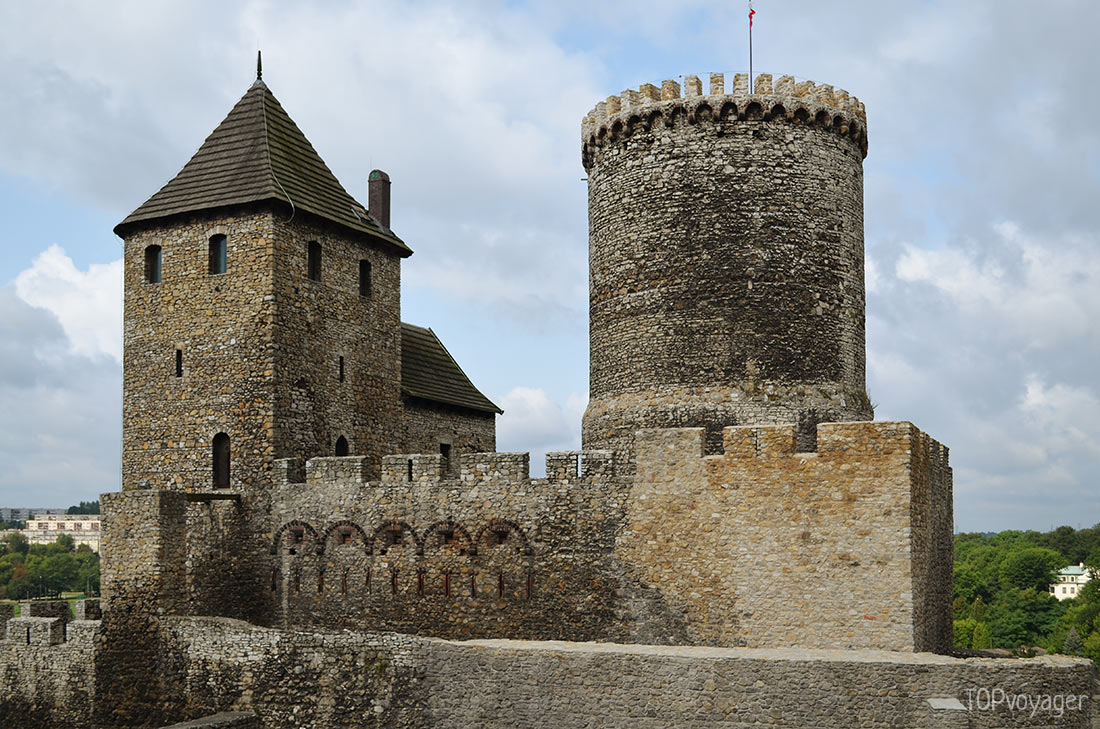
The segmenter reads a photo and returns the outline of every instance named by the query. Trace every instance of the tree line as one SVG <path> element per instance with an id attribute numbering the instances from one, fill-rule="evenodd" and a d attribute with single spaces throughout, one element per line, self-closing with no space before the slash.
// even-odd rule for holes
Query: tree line
<path id="1" fill-rule="evenodd" d="M 1048 590 L 1061 568 L 1082 563 L 1093 570 L 1100 570 L 1100 528 L 1100 524 L 1080 531 L 1066 525 L 1047 532 L 1009 530 L 993 534 L 961 533 L 954 538 L 954 646 L 960 649 L 1005 649 L 1017 652 L 1030 652 L 1037 648 L 1050 652 L 1082 655 L 1100 661 L 1100 580 L 1094 579 L 1086 584 L 1075 598 L 1059 601 Z"/>
<path id="2" fill-rule="evenodd" d="M 55 597 L 64 592 L 82 592 L 86 595 L 98 595 L 100 584 L 100 556 L 84 543 L 75 547 L 73 537 L 61 534 L 54 543 L 30 545 L 22 533 L 13 533 L 6 536 L 0 543 L 0 598 L 19 600 L 38 597 Z"/>

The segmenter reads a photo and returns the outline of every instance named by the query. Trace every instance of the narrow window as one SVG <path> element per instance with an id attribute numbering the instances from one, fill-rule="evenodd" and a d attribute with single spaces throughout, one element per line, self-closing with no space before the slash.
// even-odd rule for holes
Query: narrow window
<path id="1" fill-rule="evenodd" d="M 301 579 L 300 570 L 296 568 L 293 574 L 292 579 L 292 586 L 293 592 L 298 593 L 300 592 L 301 583 Z"/>
<path id="2" fill-rule="evenodd" d="M 504 577 L 503 573 L 498 573 L 498 598 L 503 600 L 505 587 Z"/>
<path id="3" fill-rule="evenodd" d="M 372 568 L 368 567 L 366 572 L 365 583 L 365 588 L 367 593 L 369 594 L 371 590 L 371 586 Z"/>
<path id="4" fill-rule="evenodd" d="M 336 442 L 335 449 L 335 456 L 349 456 L 349 446 L 346 437 L 340 436 Z"/>
<path id="5" fill-rule="evenodd" d="M 451 593 L 450 584 L 450 573 L 444 571 L 443 575 L 444 597 L 450 597 Z"/>
<path id="6" fill-rule="evenodd" d="M 440 443 L 439 447 L 442 463 L 442 470 L 446 473 L 450 471 L 451 444 L 444 443 Z"/>
<path id="7" fill-rule="evenodd" d="M 272 570 L 271 579 L 271 591 L 274 592 L 277 590 L 279 574 L 279 572 L 277 567 Z"/>
<path id="8" fill-rule="evenodd" d="M 476 581 L 477 573 L 473 571 L 470 575 L 470 591 L 471 597 L 476 598 L 477 596 L 477 586 Z"/>
<path id="9" fill-rule="evenodd" d="M 407 465 L 407 481 L 411 482 L 413 479 L 413 460 L 408 458 Z"/>
<path id="10" fill-rule="evenodd" d="M 359 295 L 362 297 L 369 297 L 371 294 L 371 263 L 367 260 L 359 260 Z"/>
<path id="11" fill-rule="evenodd" d="M 398 573 L 395 569 L 391 573 L 391 591 L 395 596 L 398 592 Z"/>
<path id="12" fill-rule="evenodd" d="M 425 573 L 421 570 L 417 575 L 417 596 L 424 596 L 424 583 Z"/>
<path id="13" fill-rule="evenodd" d="M 526 599 L 529 600 L 532 598 L 533 588 L 533 572 L 529 570 L 527 573 L 526 588 Z"/>
<path id="14" fill-rule="evenodd" d="M 151 245 L 146 247 L 144 256 L 145 272 L 145 279 L 147 283 L 161 283 L 162 277 L 162 248 L 158 245 Z"/>
<path id="15" fill-rule="evenodd" d="M 338 362 L 338 382 L 345 382 L 345 366 L 344 357 L 340 355 Z"/>
<path id="16" fill-rule="evenodd" d="M 227 488 L 230 484 L 230 440 L 228 435 L 224 433 L 219 433 L 214 436 L 212 452 L 213 458 L 213 487 L 218 488 Z"/>
<path id="17" fill-rule="evenodd" d="M 183 373 L 183 353 L 182 349 L 175 349 L 175 375 L 177 378 L 182 377 Z"/>
<path id="18" fill-rule="evenodd" d="M 348 590 L 348 570 L 346 569 L 342 573 L 341 590 L 342 594 L 347 594 Z"/>
<path id="19" fill-rule="evenodd" d="M 308 242 L 308 278 L 315 281 L 321 281 L 321 245 L 315 241 Z"/>
<path id="20" fill-rule="evenodd" d="M 218 234 L 210 238 L 209 243 L 209 275 L 216 275 L 226 273 L 227 265 L 227 241 L 226 236 Z"/>

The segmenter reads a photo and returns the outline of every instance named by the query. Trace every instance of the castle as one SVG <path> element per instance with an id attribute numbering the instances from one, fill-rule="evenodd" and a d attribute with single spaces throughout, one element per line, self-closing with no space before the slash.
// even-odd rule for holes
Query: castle
<path id="1" fill-rule="evenodd" d="M 115 228 L 125 242 L 125 309 L 123 490 L 103 496 L 103 611 L 88 603 L 74 622 L 65 611 L 6 619 L 0 718 L 10 727 L 139 727 L 189 721 L 187 727 L 344 727 L 725 726 L 898 727 L 1088 726 L 1096 677 L 1089 661 L 1059 657 L 1011 661 L 951 658 L 952 484 L 947 449 L 907 422 L 875 422 L 865 389 L 862 164 L 867 148 L 865 107 L 845 92 L 788 78 L 712 76 L 706 94 L 697 76 L 627 91 L 599 103 L 582 121 L 581 157 L 589 179 L 591 400 L 583 422 L 583 451 L 547 454 L 545 478 L 531 478 L 527 453 L 494 453 L 496 407 L 469 380 L 432 331 L 400 322 L 400 262 L 412 251 L 390 228 L 388 175 L 372 171 L 366 207 L 347 194 L 260 77 L 177 175 Z M 1018 715 L 963 700 L 995 687 L 1009 694 L 1072 696 L 1076 709 Z"/>

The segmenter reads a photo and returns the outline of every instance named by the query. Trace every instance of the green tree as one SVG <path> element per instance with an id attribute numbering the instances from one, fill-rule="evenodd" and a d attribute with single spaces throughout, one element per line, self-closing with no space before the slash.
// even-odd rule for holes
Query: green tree
<path id="1" fill-rule="evenodd" d="M 955 648 L 962 649 L 970 649 L 973 644 L 974 633 L 978 622 L 970 618 L 953 621 L 953 644 Z"/>
<path id="2" fill-rule="evenodd" d="M 75 551 L 75 539 L 70 535 L 66 534 L 62 534 L 57 537 L 56 542 L 59 545 L 64 548 L 65 551 L 71 552 Z"/>
<path id="3" fill-rule="evenodd" d="M 1021 590 L 1031 589 L 1048 592 L 1050 583 L 1054 581 L 1056 571 L 1066 563 L 1065 558 L 1059 553 L 1049 549 L 1040 547 L 1027 547 L 1010 552 L 1005 558 L 999 568 L 1001 579 L 1007 586 Z"/>
<path id="4" fill-rule="evenodd" d="M 98 499 L 93 501 L 82 501 L 77 505 L 68 507 L 67 514 L 74 515 L 80 515 L 91 514 L 96 515 L 100 514 L 100 504 Z"/>
<path id="5" fill-rule="evenodd" d="M 976 622 L 973 633 L 972 642 L 972 648 L 977 649 L 988 649 L 992 647 L 992 635 L 988 623 L 982 622 Z"/>
<path id="6" fill-rule="evenodd" d="M 14 533 L 4 536 L 3 543 L 9 553 L 19 553 L 24 555 L 28 552 L 29 544 L 27 538 L 21 533 Z"/>
<path id="7" fill-rule="evenodd" d="M 1072 627 L 1069 632 L 1063 644 L 1063 651 L 1065 654 L 1079 656 L 1083 655 L 1084 649 L 1084 645 L 1081 640 L 1075 627 Z"/>
<path id="8" fill-rule="evenodd" d="M 1084 641 L 1084 656 L 1094 661 L 1100 661 L 1100 632 L 1093 631 Z"/>

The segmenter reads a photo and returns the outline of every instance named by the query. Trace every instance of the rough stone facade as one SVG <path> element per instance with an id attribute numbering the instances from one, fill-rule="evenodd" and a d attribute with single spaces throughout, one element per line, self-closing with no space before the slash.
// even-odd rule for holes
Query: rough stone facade
<path id="1" fill-rule="evenodd" d="M 462 454 L 490 452 L 495 449 L 495 416 L 491 413 L 482 413 L 417 398 L 403 398 L 405 423 L 403 450 L 410 453 L 441 453 L 444 446 L 448 446 L 445 467 L 445 472 L 455 472 Z"/>
<path id="2" fill-rule="evenodd" d="M 722 426 L 759 423 L 797 423 L 807 445 L 817 422 L 871 419 L 865 384 L 862 160 L 866 153 L 865 115 L 859 102 L 844 93 L 783 77 L 773 89 L 770 75 L 759 75 L 755 92 L 749 93 L 744 75 L 737 75 L 731 95 L 726 93 L 722 74 L 714 74 L 705 96 L 698 77 L 686 77 L 686 96 L 674 80 L 609 98 L 590 113 L 582 127 L 583 157 L 589 184 L 590 262 L 590 403 L 584 419 L 584 447 L 614 450 L 629 459 L 635 429 L 663 427 L 707 427 L 712 451 L 719 449 Z"/>

